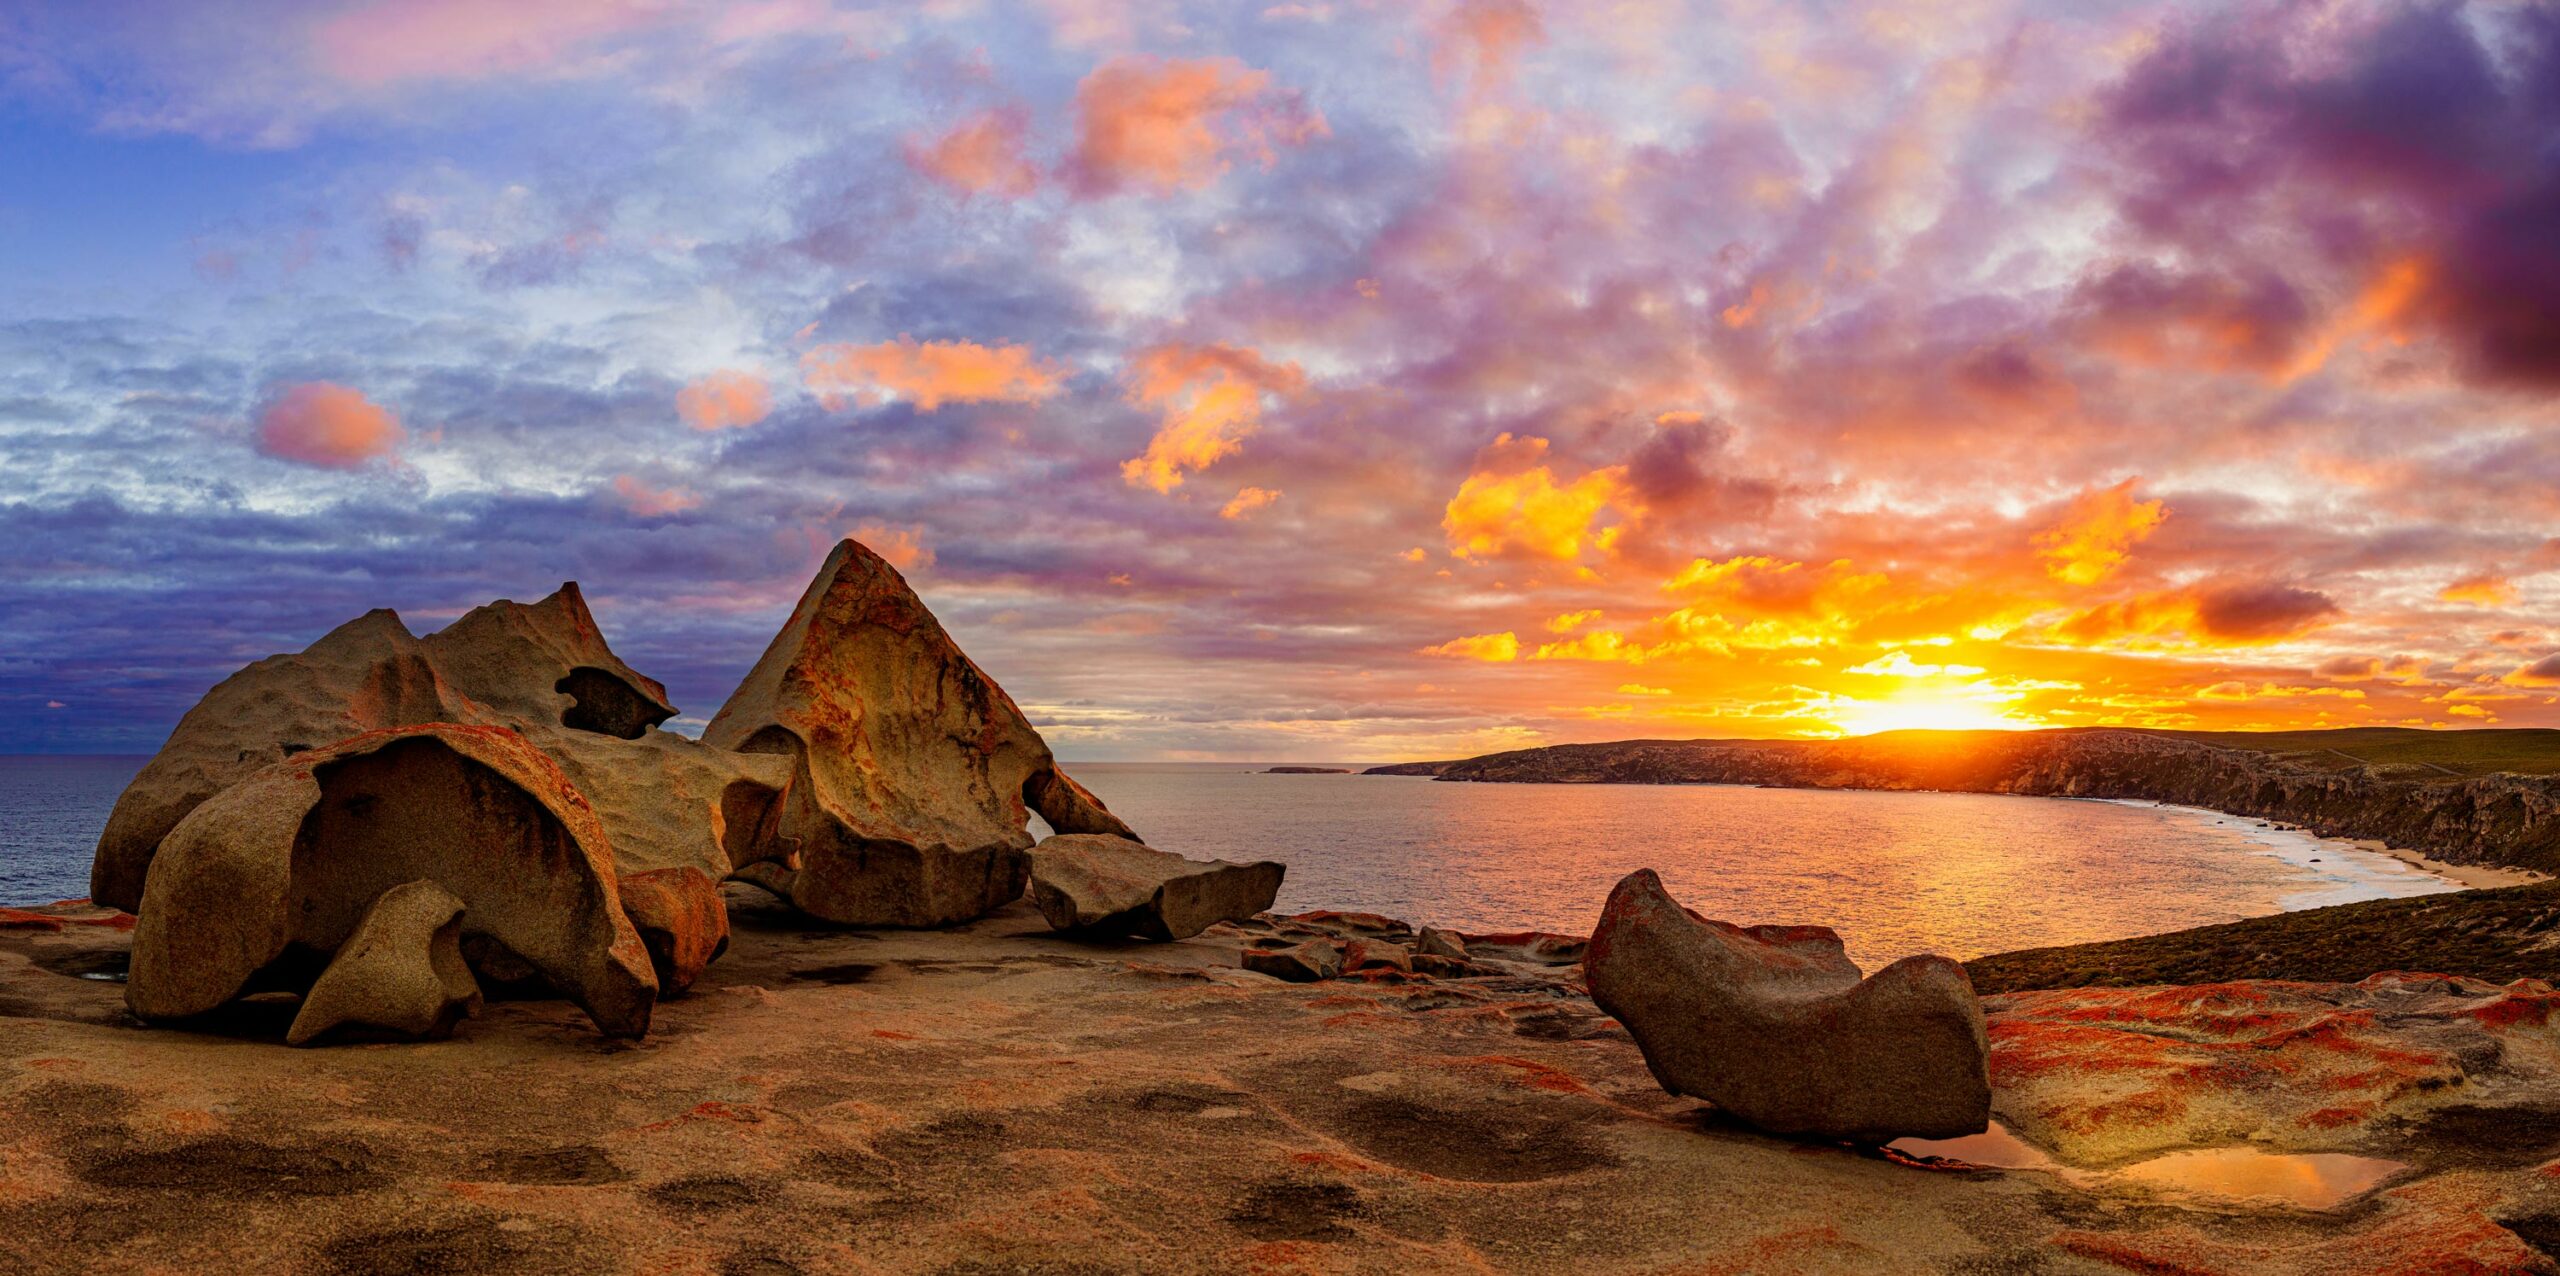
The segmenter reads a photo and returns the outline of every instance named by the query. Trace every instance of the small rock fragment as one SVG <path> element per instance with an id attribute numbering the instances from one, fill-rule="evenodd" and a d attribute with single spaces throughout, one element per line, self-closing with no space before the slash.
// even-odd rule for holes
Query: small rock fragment
<path id="1" fill-rule="evenodd" d="M 1033 898 L 1053 929 L 1101 935 L 1131 935 L 1160 940 L 1188 939 L 1220 921 L 1251 917 L 1271 906 L 1285 871 L 1277 862 L 1195 861 L 1124 838 L 1101 834 L 1053 835 L 1031 851 L 1030 887 Z"/>
<path id="2" fill-rule="evenodd" d="M 1414 946 L 1415 953 L 1462 962 L 1469 958 L 1464 939 L 1453 932 L 1437 927 L 1425 926 L 1420 931 Z"/>
<path id="3" fill-rule="evenodd" d="M 1311 982 L 1335 978 L 1342 973 L 1342 949 L 1335 941 L 1318 939 L 1275 950 L 1249 949 L 1242 954 L 1242 968 L 1291 982 Z"/>
<path id="4" fill-rule="evenodd" d="M 306 996 L 286 1035 L 288 1045 L 303 1046 L 335 1028 L 359 1028 L 415 1040 L 447 1037 L 458 1020 L 477 1013 L 483 998 L 459 950 L 463 901 L 432 881 L 412 881 L 387 890 L 374 901 Z"/>
<path id="5" fill-rule="evenodd" d="M 1402 946 L 1383 939 L 1353 939 L 1343 945 L 1343 968 L 1346 973 L 1367 970 L 1392 970 L 1409 974 L 1413 969 L 1411 954 Z"/>

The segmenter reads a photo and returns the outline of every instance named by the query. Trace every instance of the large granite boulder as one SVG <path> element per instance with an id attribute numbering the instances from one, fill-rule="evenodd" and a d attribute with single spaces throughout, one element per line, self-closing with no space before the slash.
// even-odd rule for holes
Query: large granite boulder
<path id="1" fill-rule="evenodd" d="M 1942 956 L 1907 957 L 1864 979 L 1834 932 L 1822 927 L 1738 926 L 1699 918 L 1672 900 L 1653 871 L 1641 869 L 1622 880 L 1612 892 L 1584 957 L 1592 999 L 1632 1034 L 1655 1078 L 1669 1091 L 1708 1100 L 1754 1126 L 1775 1133 L 1874 1143 L 1905 1137 L 1948 1138 L 1984 1131 L 1990 1112 L 1986 1033 L 1981 1008 L 1962 966 Z"/>
<path id="2" fill-rule="evenodd" d="M 505 728 L 434 724 L 366 733 L 271 765 L 198 806 L 161 844 L 139 912 L 126 997 L 133 1012 L 149 1020 L 202 1015 L 237 997 L 263 977 L 291 980 L 291 970 L 344 947 L 375 900 L 404 882 L 431 881 L 464 902 L 463 948 L 488 953 L 510 973 L 527 969 L 578 1004 L 609 1036 L 645 1035 L 658 987 L 648 951 L 622 909 L 609 839 L 592 811 L 550 759 Z"/>
<path id="3" fill-rule="evenodd" d="M 1165 940 L 1187 939 L 1222 921 L 1240 921 L 1270 908 L 1286 870 L 1277 862 L 1196 861 L 1124 838 L 1097 834 L 1056 835 L 1042 841 L 1031 851 L 1030 888 L 1035 902 L 1053 930 Z"/>
<path id="4" fill-rule="evenodd" d="M 372 730 L 423 722 L 480 720 L 483 712 L 437 673 L 419 642 L 390 610 L 374 610 L 333 630 L 302 652 L 263 658 L 218 684 L 182 718 L 168 740 L 118 798 L 93 857 L 91 895 L 99 904 L 132 912 L 141 906 L 148 869 L 161 842 L 198 804 L 287 756 Z"/>
<path id="5" fill-rule="evenodd" d="M 714 748 L 787 757 L 791 768 L 765 858 L 779 866 L 756 875 L 811 915 L 840 923 L 926 927 L 971 919 L 1021 896 L 1027 876 L 1028 816 L 1035 808 L 1056 831 L 1134 837 L 1129 828 L 1059 770 L 1050 751 L 1010 698 L 965 655 L 890 564 L 852 540 L 837 546 L 764 654 L 703 734 Z"/>
<path id="6" fill-rule="evenodd" d="M 446 1037 L 460 1019 L 478 1012 L 482 993 L 463 959 L 459 941 L 464 902 L 432 881 L 416 881 L 394 887 L 376 899 L 306 995 L 286 1035 L 288 1045 L 306 1045 L 336 1030 L 419 1040 Z"/>

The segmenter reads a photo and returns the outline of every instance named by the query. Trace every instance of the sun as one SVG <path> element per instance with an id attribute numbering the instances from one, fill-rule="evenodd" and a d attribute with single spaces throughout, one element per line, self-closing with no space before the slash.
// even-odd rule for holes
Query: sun
<path id="1" fill-rule="evenodd" d="M 1844 734 L 1855 736 L 1902 730 L 2030 730 L 2040 724 L 2009 715 L 2004 704 L 2014 696 L 1994 694 L 1913 690 L 1880 700 L 1841 699 L 1829 717 Z"/>

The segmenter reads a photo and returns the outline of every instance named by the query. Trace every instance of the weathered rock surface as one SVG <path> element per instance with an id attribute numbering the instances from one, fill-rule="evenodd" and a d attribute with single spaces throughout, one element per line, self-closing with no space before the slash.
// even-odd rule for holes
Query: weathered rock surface
<path id="1" fill-rule="evenodd" d="M 1673 902 L 1651 870 L 1639 870 L 1616 885 L 1590 942 L 1584 965 L 1593 1001 L 1627 1027 L 1657 1079 L 1669 1091 L 1707 1100 L 1747 1122 L 1773 1132 L 1879 1143 L 1906 1136 L 1945 1138 L 1981 1132 L 1991 1112 L 1982 1011 L 1961 966 L 1945 957 L 1911 956 L 1863 979 L 1834 932 L 1818 927 L 1739 927 L 1698 918 Z"/>
<path id="2" fill-rule="evenodd" d="M 202 1015 L 231 1000 L 295 953 L 330 954 L 342 948 L 373 901 L 396 885 L 422 880 L 437 883 L 465 903 L 463 937 L 504 952 L 578 1004 L 610 1036 L 644 1035 L 658 988 L 647 950 L 621 908 L 608 840 L 595 816 L 551 760 L 506 728 L 431 725 L 370 732 L 274 764 L 197 807 L 161 844 L 135 932 L 128 1002 L 139 1017 L 162 1020 Z"/>
<path id="3" fill-rule="evenodd" d="M 1417 954 L 1434 956 L 1463 962 L 1468 956 L 1466 941 L 1457 933 L 1436 927 L 1425 926 L 1420 929 L 1413 947 Z"/>
<path id="4" fill-rule="evenodd" d="M 303 1046 L 337 1029 L 415 1039 L 440 1038 L 449 1035 L 456 1023 L 481 1008 L 481 993 L 461 954 L 460 936 L 463 901 L 432 881 L 415 881 L 391 888 L 374 901 L 306 995 L 286 1034 L 287 1044 Z"/>
<path id="5" fill-rule="evenodd" d="M 113 808 L 93 860 L 92 897 L 104 906 L 133 911 L 141 906 L 148 867 L 163 838 L 197 805 L 284 757 L 371 730 L 423 722 L 476 720 L 482 711 L 439 675 L 416 640 L 390 610 L 376 610 L 334 629 L 302 652 L 259 660 L 217 685 L 179 721 L 170 738 L 129 784 Z"/>
<path id="6" fill-rule="evenodd" d="M 205 1033 L 133 1032 L 111 981 L 129 936 L 101 925 L 0 933 L 0 1212 L 13 1271 L 901 1272 L 1400 1273 L 1931 1272 L 2341 1274 L 2550 1271 L 2560 1200 L 2560 1123 L 2530 1022 L 2490 1030 L 2514 1076 L 2472 1059 L 2461 1084 L 2414 1092 L 2340 1138 L 2376 1131 L 2407 1173 L 2331 1212 L 2221 1206 L 2138 1191 L 2113 1172 L 1932 1172 L 1839 1146 L 1770 1139 L 1660 1088 L 1628 1041 L 1559 971 L 1451 981 L 1289 984 L 1234 968 L 1249 928 L 1224 928 L 1132 958 L 1053 933 L 1026 900 L 951 932 L 828 931 L 732 885 L 733 944 L 642 1050 L 595 1049 L 574 1011 L 557 1002 L 492 1000 L 456 1039 L 431 1049 L 288 1050 L 210 1036 L 249 1033 L 268 1005 L 243 1005 Z M 2106 1072 L 2110 1048 L 2095 1037 L 2024 1089 L 2055 1130 L 2106 1130 L 2145 1119 Z M 2215 997 L 2035 1008 L 2033 1021 L 2184 1038 L 2241 1009 Z M 2300 1061 L 2303 1098 L 2343 1075 L 2316 1062 L 2336 1032 L 2311 1014 L 2301 1035 L 2262 1041 L 2275 1061 Z M 2431 1054 L 2390 1012 L 2354 1020 L 2352 1002 L 2332 1008 L 2378 1068 L 2395 1047 Z M 2031 1008 L 1989 1000 L 1996 1070 L 2014 1047 L 2002 1026 Z M 2282 1112 L 2297 1108 L 2286 1091 L 2243 1086 Z M 2289 1143 L 2343 1149 L 2305 1129 Z"/>
<path id="7" fill-rule="evenodd" d="M 892 566 L 850 539 L 836 548 L 763 656 L 705 731 L 704 742 L 716 748 L 787 757 L 793 769 L 776 817 L 774 858 L 789 866 L 788 897 L 805 912 L 841 923 L 924 927 L 963 922 L 1016 898 L 1024 890 L 1033 808 L 1058 832 L 1133 835 L 1092 796 L 1059 772 L 1047 747 L 1007 695 L 964 655 Z"/>
<path id="8" fill-rule="evenodd" d="M 1055 930 L 1167 940 L 1190 938 L 1219 922 L 1247 919 L 1270 908 L 1284 876 L 1283 866 L 1275 862 L 1196 861 L 1116 836 L 1090 834 L 1052 836 L 1031 851 L 1029 881 L 1033 900 Z"/>

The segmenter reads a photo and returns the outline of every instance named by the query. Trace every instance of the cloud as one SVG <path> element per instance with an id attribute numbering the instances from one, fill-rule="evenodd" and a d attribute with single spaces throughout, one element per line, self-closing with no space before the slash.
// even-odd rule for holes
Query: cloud
<path id="1" fill-rule="evenodd" d="M 2520 597 L 2513 583 L 2504 576 L 2493 573 L 2475 573 L 2457 579 L 2439 591 L 2437 596 L 2440 601 L 2483 607 L 2505 607 L 2514 605 Z"/>
<path id="2" fill-rule="evenodd" d="M 429 79 L 485 77 L 549 69 L 583 52 L 604 37 L 660 24 L 674 16 L 675 7 L 652 0 L 547 0 L 530 4 L 507 0 L 438 0 L 430 5 L 401 0 L 383 0 L 350 8 L 320 23 L 311 33 L 311 52 L 318 69 L 338 79 L 367 87 Z"/>
<path id="3" fill-rule="evenodd" d="M 1161 424 L 1142 455 L 1122 463 L 1123 481 L 1167 494 L 1184 481 L 1184 471 L 1202 471 L 1237 450 L 1261 425 L 1266 395 L 1287 397 L 1305 389 L 1305 378 L 1295 363 L 1273 364 L 1251 350 L 1222 345 L 1171 345 L 1151 347 L 1133 356 L 1128 374 L 1128 396 L 1133 402 L 1162 411 Z"/>
<path id="4" fill-rule="evenodd" d="M 2556 652 L 2514 669 L 2502 680 L 2510 685 L 2529 687 L 2560 686 L 2560 652 Z"/>
<path id="5" fill-rule="evenodd" d="M 2368 656 L 2339 656 L 2322 661 L 2314 667 L 2312 672 L 2319 677 L 2341 681 L 2359 681 L 2380 677 L 2382 662 L 2377 658 Z"/>
<path id="6" fill-rule="evenodd" d="M 287 386 L 273 394 L 258 416 L 257 450 L 273 457 L 324 468 L 353 469 L 394 455 L 407 433 L 395 416 L 350 387 L 328 382 L 304 382 Z"/>
<path id="7" fill-rule="evenodd" d="M 989 346 L 967 341 L 919 341 L 903 336 L 897 340 L 864 346 L 836 342 L 819 346 L 802 355 L 803 376 L 808 388 L 832 409 L 849 397 L 856 405 L 869 406 L 894 397 L 911 403 L 920 411 L 933 412 L 946 403 L 1032 403 L 1059 394 L 1066 372 L 1038 360 L 1027 346 L 1007 344 Z"/>
<path id="8" fill-rule="evenodd" d="M 1536 9 L 1525 0 L 1459 0 L 1438 25 L 1434 63 L 1446 73 L 1450 68 L 1465 66 L 1479 92 L 1506 81 L 1518 53 L 1545 40 L 1547 33 Z"/>
<path id="9" fill-rule="evenodd" d="M 1648 686 L 1641 684 L 1629 683 L 1619 685 L 1616 689 L 1616 694 L 1647 697 L 1666 697 L 1673 694 L 1669 688 Z"/>
<path id="10" fill-rule="evenodd" d="M 1066 167 L 1067 181 L 1078 194 L 1097 197 L 1135 188 L 1165 194 L 1206 186 L 1229 170 L 1229 153 L 1242 151 L 1269 167 L 1281 146 L 1296 146 L 1329 133 L 1325 117 L 1306 105 L 1298 92 L 1273 89 L 1269 72 L 1252 69 L 1233 57 L 1177 61 L 1131 55 L 1100 65 L 1080 83 L 1075 97 L 1078 137 Z"/>
<path id="11" fill-rule="evenodd" d="M 750 371 L 722 370 L 705 375 L 678 391 L 677 408 L 680 417 L 696 430 L 709 431 L 752 426 L 766 418 L 772 408 L 769 387 L 761 375 Z"/>
<path id="12" fill-rule="evenodd" d="M 2219 639 L 2251 642 L 2275 640 L 2299 634 L 2341 614 L 2341 610 L 2331 597 L 2317 591 L 2279 583 L 2257 582 L 2210 587 L 2196 595 L 2194 615 L 2205 635 Z"/>
<path id="13" fill-rule="evenodd" d="M 1519 656 L 1520 644 L 1515 633 L 1508 631 L 1457 638 L 1421 649 L 1420 654 L 1455 659 L 1497 663 L 1515 661 Z"/>
<path id="14" fill-rule="evenodd" d="M 1560 614 L 1549 619 L 1544 626 L 1548 631 L 1561 634 L 1569 633 L 1604 617 L 1604 611 L 1597 609 L 1585 609 Z"/>
<path id="15" fill-rule="evenodd" d="M 850 533 L 851 538 L 861 543 L 903 573 L 910 573 L 932 567 L 937 559 L 933 550 L 923 543 L 923 529 L 916 527 L 891 527 L 876 523 L 864 523 Z"/>
<path id="16" fill-rule="evenodd" d="M 1578 560 L 1591 550 L 1606 551 L 1614 545 L 1621 528 L 1594 526 L 1613 510 L 1639 508 L 1627 483 L 1625 467 L 1606 467 L 1564 481 L 1548 461 L 1549 439 L 1504 433 L 1478 455 L 1477 465 L 1444 507 L 1442 525 L 1451 551 L 1464 559 L 1483 560 L 1509 556 L 1566 561 Z"/>
<path id="17" fill-rule="evenodd" d="M 1247 486 L 1240 489 L 1232 499 L 1221 508 L 1219 517 L 1229 520 L 1241 520 L 1255 511 L 1266 507 L 1278 500 L 1281 495 L 1279 491 L 1253 486 Z"/>
<path id="18" fill-rule="evenodd" d="M 2076 586 L 2091 586 L 2111 576 L 2126 559 L 2131 548 L 2150 536 L 2169 514 L 2161 500 L 2137 501 L 2132 494 L 2139 478 L 2129 478 L 2109 487 L 2087 489 L 2072 500 L 2058 524 L 2036 536 L 2034 545 L 2051 578 Z"/>
<path id="19" fill-rule="evenodd" d="M 702 505 L 702 498 L 694 492 L 681 488 L 652 488 L 631 474 L 615 476 L 611 485 L 613 491 L 627 509 L 634 514 L 646 518 L 662 517 L 697 509 Z"/>
<path id="20" fill-rule="evenodd" d="M 927 143 L 910 139 L 903 151 L 910 166 L 962 195 L 991 194 L 1017 198 L 1029 194 L 1039 185 L 1040 173 L 1025 156 L 1025 139 L 1029 122 L 1028 112 L 1018 106 L 980 111 Z"/>

